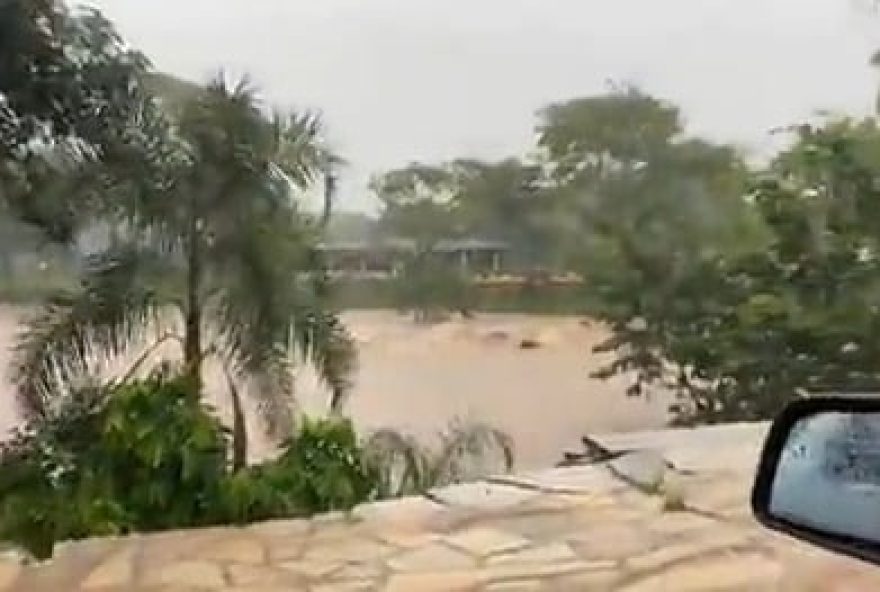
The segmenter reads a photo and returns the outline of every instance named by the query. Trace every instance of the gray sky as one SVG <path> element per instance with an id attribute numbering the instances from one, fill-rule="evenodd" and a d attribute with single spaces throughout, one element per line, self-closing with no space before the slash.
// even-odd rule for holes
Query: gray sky
<path id="1" fill-rule="evenodd" d="M 333 145 L 349 160 L 341 196 L 344 209 L 372 209 L 365 185 L 369 174 L 417 160 L 436 161 L 465 155 L 493 159 L 526 153 L 531 148 L 536 110 L 549 102 L 602 92 L 608 79 L 630 82 L 682 106 L 692 132 L 735 143 L 756 154 L 766 154 L 778 140 L 767 136 L 771 128 L 801 121 L 821 108 L 856 114 L 866 113 L 872 105 L 877 79 L 866 60 L 880 44 L 880 17 L 858 7 L 867 0 L 147 0 L 93 0 L 116 24 L 126 38 L 149 55 L 159 69 L 200 82 L 219 69 L 251 73 L 271 103 L 281 106 L 318 108 L 323 111 Z"/>

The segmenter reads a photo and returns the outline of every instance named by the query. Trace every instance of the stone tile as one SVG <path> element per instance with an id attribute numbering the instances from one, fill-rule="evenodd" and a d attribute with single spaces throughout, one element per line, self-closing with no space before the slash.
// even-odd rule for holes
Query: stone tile
<path id="1" fill-rule="evenodd" d="M 429 545 L 442 539 L 442 535 L 431 532 L 407 533 L 409 532 L 388 531 L 384 532 L 379 532 L 375 535 L 377 539 L 388 544 L 388 545 L 402 549 L 411 549 Z"/>
<path id="2" fill-rule="evenodd" d="M 671 563 L 679 562 L 693 557 L 698 558 L 708 554 L 722 552 L 726 550 L 731 550 L 735 547 L 747 546 L 749 539 L 748 533 L 727 532 L 727 533 L 719 532 L 714 537 L 710 536 L 705 540 L 687 540 L 678 544 L 666 545 L 646 554 L 631 557 L 627 561 L 627 566 L 634 571 L 646 571 L 655 570 Z"/>
<path id="3" fill-rule="evenodd" d="M 604 559 L 617 560 L 648 552 L 654 548 L 656 543 L 647 533 L 643 526 L 635 524 L 618 524 L 612 523 L 590 528 L 567 539 L 581 558 L 591 560 Z"/>
<path id="4" fill-rule="evenodd" d="M 340 582 L 332 582 L 313 586 L 308 589 L 312 592 L 371 592 L 378 589 L 374 582 L 354 581 L 342 581 Z"/>
<path id="5" fill-rule="evenodd" d="M 260 587 L 268 587 L 295 586 L 303 584 L 303 577 L 288 570 L 266 566 L 258 566 L 238 564 L 231 564 L 226 569 L 230 582 L 235 586 L 255 588 Z"/>
<path id="6" fill-rule="evenodd" d="M 387 564 L 393 570 L 399 572 L 435 572 L 445 570 L 460 570 L 475 567 L 475 562 L 472 557 L 462 552 L 454 550 L 442 544 L 436 543 L 428 546 L 406 551 L 388 560 Z"/>
<path id="7" fill-rule="evenodd" d="M 379 580 L 385 573 L 384 564 L 356 562 L 357 563 L 348 563 L 333 573 L 332 579 L 346 581 L 364 581 L 368 580 L 373 581 Z"/>
<path id="8" fill-rule="evenodd" d="M 305 587 L 299 588 L 292 588 L 289 586 L 231 586 L 223 588 L 223 592 L 289 592 L 305 590 Z M 158 590 L 152 588 L 142 592 L 187 592 L 180 588 L 165 588 Z M 204 592 L 205 588 L 188 588 L 193 592 Z M 111 592 L 129 592 L 129 590 L 114 590 Z"/>
<path id="9" fill-rule="evenodd" d="M 220 562 L 231 562 L 254 565 L 264 564 L 267 560 L 267 550 L 262 542 L 256 537 L 246 531 L 236 529 L 229 532 L 227 536 L 200 549 L 198 553 L 198 558 Z"/>
<path id="10" fill-rule="evenodd" d="M 269 563 L 277 563 L 301 558 L 303 552 L 307 545 L 307 540 L 300 537 L 273 537 L 265 537 L 262 539 L 267 551 L 268 559 Z"/>
<path id="11" fill-rule="evenodd" d="M 614 472 L 616 477 L 629 481 L 636 487 L 642 490 L 653 492 L 657 491 L 663 482 L 667 469 L 666 460 L 660 452 L 653 450 L 641 450 L 629 453 L 609 461 L 608 466 Z"/>
<path id="12" fill-rule="evenodd" d="M 712 559 L 701 558 L 693 562 L 684 563 L 637 581 L 620 589 L 620 592 L 702 592 L 714 590 L 752 590 L 757 588 L 775 585 L 781 576 L 781 566 L 760 555 L 738 554 L 730 554 Z"/>
<path id="13" fill-rule="evenodd" d="M 335 524 L 348 522 L 350 518 L 350 514 L 347 512 L 337 510 L 314 515 L 311 520 L 316 527 L 325 526 L 329 524 Z"/>
<path id="14" fill-rule="evenodd" d="M 690 507 L 709 512 L 722 514 L 749 506 L 750 491 L 754 474 L 746 476 L 718 472 L 718 474 L 700 476 L 699 480 L 684 480 L 683 484 Z"/>
<path id="15" fill-rule="evenodd" d="M 198 558 L 199 552 L 206 546 L 216 541 L 223 541 L 228 535 L 231 529 L 219 527 L 215 528 L 155 533 L 143 536 L 140 544 L 142 549 L 141 556 L 145 565 L 163 565 L 170 562 L 186 559 Z"/>
<path id="16" fill-rule="evenodd" d="M 344 562 L 335 561 L 313 560 L 299 560 L 295 561 L 283 562 L 278 566 L 310 579 L 317 579 L 326 577 L 340 569 L 345 565 Z"/>
<path id="17" fill-rule="evenodd" d="M 296 538 L 308 536 L 312 529 L 312 522 L 305 519 L 297 519 L 293 520 L 276 520 L 259 523 L 248 526 L 246 530 L 260 537 L 278 538 L 282 537 L 287 538 Z"/>
<path id="18" fill-rule="evenodd" d="M 515 552 L 498 555 L 489 559 L 489 565 L 498 565 L 514 563 L 557 563 L 578 560 L 577 556 L 569 545 L 561 542 L 556 542 L 536 547 L 532 547 L 519 550 Z"/>
<path id="19" fill-rule="evenodd" d="M 339 542 L 348 540 L 354 537 L 366 537 L 372 535 L 372 530 L 370 525 L 361 521 L 351 521 L 347 520 L 345 521 L 328 523 L 324 525 L 316 525 L 310 536 L 307 539 L 309 546 L 316 544 L 334 544 Z"/>
<path id="20" fill-rule="evenodd" d="M 362 538 L 351 538 L 353 539 L 316 544 L 307 546 L 302 556 L 306 561 L 356 562 L 379 561 L 391 555 L 394 550 L 377 540 Z"/>
<path id="21" fill-rule="evenodd" d="M 720 525 L 718 521 L 708 517 L 695 514 L 691 512 L 664 512 L 648 521 L 647 527 L 651 532 L 665 537 L 690 536 L 699 531 L 711 531 L 717 529 Z"/>
<path id="22" fill-rule="evenodd" d="M 599 496 L 591 494 L 566 494 L 544 494 L 526 501 L 522 505 L 523 511 L 530 512 L 564 512 L 588 505 L 592 505 Z"/>
<path id="23" fill-rule="evenodd" d="M 567 561 L 563 562 L 539 564 L 540 563 L 498 563 L 490 564 L 481 569 L 484 580 L 491 583 L 502 581 L 551 578 L 586 571 L 593 569 L 591 563 L 582 561 Z"/>
<path id="24" fill-rule="evenodd" d="M 382 501 L 359 506 L 354 509 L 352 514 L 359 519 L 385 531 L 390 530 L 408 532 L 418 532 L 426 529 L 439 520 L 447 510 L 442 505 L 423 497 L 408 497 L 402 499 Z"/>
<path id="25" fill-rule="evenodd" d="M 752 468 L 770 423 L 744 423 L 713 426 L 704 426 L 697 429 L 669 429 L 593 436 L 610 450 L 636 450 L 651 449 L 659 451 L 678 468 L 701 471 L 726 466 L 718 462 L 720 457 L 727 460 L 731 453 L 741 456 L 740 452 L 746 450 L 747 464 Z"/>
<path id="26" fill-rule="evenodd" d="M 55 544 L 53 551 L 53 562 L 63 562 L 69 557 L 78 562 L 92 560 L 106 555 L 118 547 L 134 540 L 137 536 L 129 537 L 97 537 L 89 539 L 85 539 L 61 541 Z"/>
<path id="27" fill-rule="evenodd" d="M 463 550 L 476 557 L 486 557 L 496 554 L 510 552 L 525 548 L 529 545 L 529 541 L 523 537 L 512 535 L 500 530 L 490 528 L 476 527 L 446 537 L 445 540 L 448 545 Z"/>
<path id="28" fill-rule="evenodd" d="M 486 510 L 502 510 L 514 507 L 538 496 L 539 492 L 520 487 L 500 484 L 491 484 L 487 482 L 474 483 L 455 485 L 431 491 L 432 496 L 446 505 Z"/>
<path id="29" fill-rule="evenodd" d="M 622 576 L 620 570 L 608 568 L 610 569 L 598 569 L 586 571 L 564 576 L 551 580 L 551 589 L 560 592 L 611 592 L 617 590 L 616 585 Z"/>
<path id="30" fill-rule="evenodd" d="M 307 590 L 305 586 L 292 588 L 288 585 L 261 585 L 257 586 L 250 585 L 246 586 L 231 586 L 222 588 L 222 592 L 285 592 L 302 591 Z M 176 587 L 170 588 L 152 589 L 143 592 L 200 592 L 204 592 L 205 588 L 190 588 L 186 590 Z M 111 592 L 131 592 L 128 590 L 115 590 Z"/>
<path id="31" fill-rule="evenodd" d="M 539 592 L 545 588 L 540 581 L 532 580 L 516 582 L 505 582 L 492 584 L 488 585 L 485 589 L 486 592 Z"/>
<path id="32" fill-rule="evenodd" d="M 858 592 L 880 590 L 880 574 L 874 566 L 853 561 L 837 560 L 839 561 L 820 561 L 783 566 L 784 572 L 779 583 L 778 590 L 782 592 Z"/>
<path id="33" fill-rule="evenodd" d="M 505 477 L 505 481 L 528 488 L 536 488 L 549 493 L 590 494 L 611 494 L 626 487 L 603 466 L 599 465 L 582 466 L 550 469 L 526 474 L 521 476 Z"/>
<path id="34" fill-rule="evenodd" d="M 405 573 L 395 574 L 390 577 L 384 591 L 391 592 L 473 592 L 478 590 L 481 583 L 479 573 L 467 571 L 441 571 L 439 572 Z"/>
<path id="35" fill-rule="evenodd" d="M 13 587 L 22 571 L 23 567 L 21 563 L 10 561 L 2 561 L 0 564 L 0 590 L 15 590 L 19 588 Z"/>
<path id="36" fill-rule="evenodd" d="M 134 565 L 135 555 L 133 546 L 128 546 L 110 556 L 94 568 L 80 585 L 81 589 L 88 590 L 117 586 L 122 587 L 131 585 L 134 577 Z"/>
<path id="37" fill-rule="evenodd" d="M 144 574 L 143 580 L 146 585 L 190 586 L 197 588 L 220 588 L 225 586 L 226 582 L 220 567 L 214 563 L 202 560 L 188 560 L 154 566 Z"/>
<path id="38" fill-rule="evenodd" d="M 499 516 L 483 520 L 481 523 L 489 527 L 495 528 L 533 540 L 563 539 L 568 535 L 575 535 L 590 529 L 590 517 L 589 513 L 557 512 L 544 512 L 542 513 L 518 513 Z"/>

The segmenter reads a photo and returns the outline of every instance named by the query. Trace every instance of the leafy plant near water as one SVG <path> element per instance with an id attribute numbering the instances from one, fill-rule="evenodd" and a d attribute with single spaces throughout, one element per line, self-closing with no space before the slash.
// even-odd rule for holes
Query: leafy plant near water
<path id="1" fill-rule="evenodd" d="M 60 414 L 24 429 L 4 448 L 0 466 L 0 537 L 21 544 L 38 557 L 50 556 L 54 541 L 95 536 L 120 534 L 308 514 L 329 509 L 347 508 L 373 497 L 378 488 L 375 473 L 365 470 L 351 423 L 334 420 L 306 422 L 278 460 L 234 474 L 230 470 L 227 432 L 200 402 L 199 392 L 190 378 L 157 377 L 115 388 L 108 394 L 96 390 L 83 393 Z"/>
<path id="2" fill-rule="evenodd" d="M 169 380 L 158 376 L 147 381 L 120 386 L 107 398 L 97 391 L 82 392 L 61 414 L 31 425 L 5 446 L 0 464 L 0 535 L 25 546 L 38 557 L 50 556 L 54 541 L 100 535 L 115 535 L 137 530 L 150 530 L 210 523 L 226 466 L 226 439 L 221 424 L 207 413 L 200 404 L 198 390 L 186 379 Z"/>
<path id="3" fill-rule="evenodd" d="M 58 414 L 31 423 L 2 448 L 0 456 L 0 538 L 21 545 L 38 558 L 50 557 L 55 541 L 216 524 L 242 524 L 264 519 L 304 516 L 331 510 L 347 510 L 358 504 L 383 497 L 421 492 L 434 486 L 463 479 L 479 466 L 480 455 L 499 447 L 505 468 L 512 464 L 511 448 L 505 436 L 484 426 L 456 426 L 443 436 L 438 450 L 422 449 L 414 440 L 385 429 L 362 443 L 349 419 L 303 419 L 277 459 L 234 471 L 228 432 L 202 403 L 197 383 L 189 374 L 179 377 L 165 373 L 142 381 L 112 387 L 81 389 Z"/>

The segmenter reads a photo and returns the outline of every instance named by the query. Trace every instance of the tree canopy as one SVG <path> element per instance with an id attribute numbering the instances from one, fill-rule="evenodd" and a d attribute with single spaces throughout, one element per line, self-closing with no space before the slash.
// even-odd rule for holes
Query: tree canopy
<path id="1" fill-rule="evenodd" d="M 96 194 L 82 167 L 87 164 L 105 163 L 125 153 L 121 148 L 129 139 L 130 124 L 139 118 L 147 94 L 142 81 L 150 63 L 142 54 L 127 47 L 109 22 L 93 9 L 69 9 L 59 0 L 3 0 L 0 4 L 0 204 L 25 221 L 42 227 L 52 239 L 66 241 L 71 239 L 77 220 L 83 218 Z"/>

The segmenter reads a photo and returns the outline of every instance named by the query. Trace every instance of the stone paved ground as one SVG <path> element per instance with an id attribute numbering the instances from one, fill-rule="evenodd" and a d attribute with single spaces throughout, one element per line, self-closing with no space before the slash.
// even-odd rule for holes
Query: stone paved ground
<path id="1" fill-rule="evenodd" d="M 324 516 L 308 521 L 278 521 L 241 528 L 221 528 L 114 539 L 93 540 L 62 545 L 50 563 L 24 567 L 12 561 L 0 563 L 0 590 L 42 591 L 223 590 L 339 592 L 379 590 L 393 592 L 470 591 L 476 592 L 607 591 L 637 592 L 748 591 L 845 592 L 880 589 L 880 569 L 833 556 L 760 529 L 749 515 L 747 501 L 754 463 L 765 426 L 735 426 L 697 432 L 641 434 L 603 440 L 612 447 L 657 448 L 682 472 L 674 486 L 684 500 L 684 509 L 669 510 L 669 499 L 620 476 L 634 471 L 621 464 L 616 471 L 604 466 L 567 468 L 447 488 L 423 497 L 361 506 L 351 513 Z M 651 462 L 641 459 L 635 473 L 644 475 Z"/>

